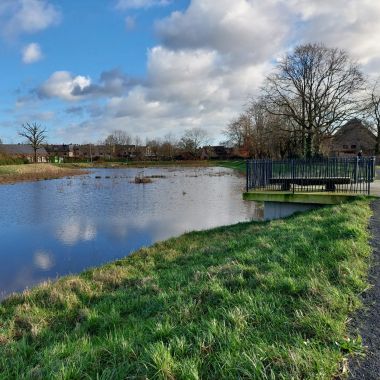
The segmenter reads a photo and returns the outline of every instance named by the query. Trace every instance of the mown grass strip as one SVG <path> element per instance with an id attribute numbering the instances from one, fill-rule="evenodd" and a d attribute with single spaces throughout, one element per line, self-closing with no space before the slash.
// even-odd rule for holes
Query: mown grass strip
<path id="1" fill-rule="evenodd" d="M 349 316 L 360 304 L 358 296 L 367 286 L 365 279 L 371 250 L 368 241 L 367 225 L 370 214 L 369 201 L 362 200 L 342 205 L 328 207 L 282 220 L 265 223 L 250 222 L 202 232 L 191 233 L 140 250 L 127 258 L 77 276 L 65 277 L 54 283 L 45 284 L 23 294 L 10 297 L 0 305 L 0 379 L 133 379 L 330 379 L 342 373 L 346 356 L 361 349 L 360 338 L 348 334 L 347 323 Z"/>
<path id="2" fill-rule="evenodd" d="M 219 166 L 237 170 L 241 173 L 245 174 L 246 172 L 246 161 L 244 160 L 227 160 L 223 161 L 216 161 L 216 164 Z"/>

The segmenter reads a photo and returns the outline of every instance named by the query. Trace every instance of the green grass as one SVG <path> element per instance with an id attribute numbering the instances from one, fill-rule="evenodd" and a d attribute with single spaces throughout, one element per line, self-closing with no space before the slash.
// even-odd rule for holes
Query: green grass
<path id="1" fill-rule="evenodd" d="M 242 173 L 245 174 L 246 172 L 246 164 L 245 160 L 227 160 L 223 161 L 217 161 L 214 163 L 218 166 L 220 166 L 228 168 L 237 170 Z"/>
<path id="2" fill-rule="evenodd" d="M 28 163 L 28 159 L 14 158 L 1 154 L 0 152 L 0 165 L 15 165 L 24 164 Z"/>
<path id="3" fill-rule="evenodd" d="M 362 351 L 360 338 L 349 335 L 347 325 L 350 314 L 361 305 L 358 296 L 367 286 L 365 279 L 371 250 L 368 241 L 367 223 L 370 216 L 369 200 L 360 200 L 350 203 L 321 209 L 282 220 L 264 223 L 252 222 L 201 232 L 190 233 L 140 250 L 129 257 L 79 275 L 62 278 L 55 283 L 42 285 L 21 295 L 15 295 L 0 304 L 0 379 L 330 379 L 344 372 L 346 355 Z"/>

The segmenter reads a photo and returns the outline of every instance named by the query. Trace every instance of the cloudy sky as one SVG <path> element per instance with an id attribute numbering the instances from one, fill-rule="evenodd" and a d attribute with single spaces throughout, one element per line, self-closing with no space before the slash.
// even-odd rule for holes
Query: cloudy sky
<path id="1" fill-rule="evenodd" d="M 48 141 L 52 143 L 72 143 L 97 142 L 115 129 L 121 129 L 143 138 L 161 137 L 169 133 L 180 136 L 186 128 L 204 127 L 217 144 L 221 138 L 221 132 L 228 122 L 239 113 L 249 97 L 254 95 L 264 78 L 278 58 L 298 44 L 306 42 L 323 42 L 327 45 L 348 50 L 352 57 L 361 63 L 364 71 L 370 75 L 378 74 L 380 66 L 380 0 L 374 0 L 0 0 L 0 138 L 7 143 L 20 142 L 17 132 L 22 123 L 36 121 L 48 129 Z"/>

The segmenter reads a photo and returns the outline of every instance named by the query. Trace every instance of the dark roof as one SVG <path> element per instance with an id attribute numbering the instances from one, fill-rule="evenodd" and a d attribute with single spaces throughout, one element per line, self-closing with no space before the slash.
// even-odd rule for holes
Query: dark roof
<path id="1" fill-rule="evenodd" d="M 360 119 L 356 118 L 350 120 L 340 128 L 334 136 L 335 137 L 340 137 L 338 136 L 343 135 L 348 131 L 353 129 L 357 130 L 359 129 L 365 133 L 367 133 L 371 138 L 376 139 L 376 137 L 373 132 L 368 129 L 362 122 Z"/>
<path id="2" fill-rule="evenodd" d="M 46 151 L 50 153 L 51 152 L 69 152 L 70 150 L 70 145 L 65 144 L 57 145 L 52 144 L 50 145 L 46 145 L 45 147 Z"/>
<path id="3" fill-rule="evenodd" d="M 31 145 L 21 144 L 1 144 L 0 147 L 0 151 L 9 155 L 34 155 L 34 151 Z M 44 147 L 42 147 L 37 150 L 37 154 L 42 155 L 47 155 L 47 153 Z"/>

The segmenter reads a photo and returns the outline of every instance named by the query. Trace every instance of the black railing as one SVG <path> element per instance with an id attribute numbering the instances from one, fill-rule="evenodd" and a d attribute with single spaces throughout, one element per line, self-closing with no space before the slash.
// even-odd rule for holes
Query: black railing
<path id="1" fill-rule="evenodd" d="M 247 160 L 246 165 L 246 191 L 253 189 L 271 191 L 308 192 L 320 192 L 324 191 L 333 192 L 356 193 L 370 194 L 370 185 L 375 179 L 375 157 L 355 157 L 352 158 L 299 159 L 285 160 Z"/>

